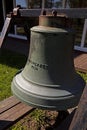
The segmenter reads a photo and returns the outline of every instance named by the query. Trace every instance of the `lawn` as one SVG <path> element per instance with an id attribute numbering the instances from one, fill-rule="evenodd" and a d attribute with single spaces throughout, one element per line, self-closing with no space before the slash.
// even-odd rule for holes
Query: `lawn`
<path id="1" fill-rule="evenodd" d="M 26 56 L 18 54 L 18 53 L 13 52 L 2 49 L 0 51 L 0 100 L 2 100 L 8 97 L 12 94 L 11 91 L 11 83 L 14 76 L 17 72 L 18 71 L 25 66 L 25 65 L 27 58 Z"/>

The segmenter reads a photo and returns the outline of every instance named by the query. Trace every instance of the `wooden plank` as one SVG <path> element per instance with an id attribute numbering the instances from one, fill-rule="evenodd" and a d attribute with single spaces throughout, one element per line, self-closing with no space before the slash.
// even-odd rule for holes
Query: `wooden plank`
<path id="1" fill-rule="evenodd" d="M 12 96 L 0 102 L 0 114 L 11 108 L 20 103 L 20 102 L 16 97 Z"/>
<path id="2" fill-rule="evenodd" d="M 19 103 L 21 104 L 18 104 L 14 107 L 11 108 L 0 115 L 0 120 L 10 121 L 14 121 L 19 118 L 22 117 L 20 116 L 24 114 L 33 108 L 23 103 Z"/>
<path id="3" fill-rule="evenodd" d="M 24 116 L 28 114 L 33 110 L 35 109 L 25 104 L 21 103 L 20 103 L 15 106 L 11 108 L 3 113 L 0 114 L 0 130 L 5 130 L 14 124 L 19 120 L 24 117 Z"/>
<path id="4" fill-rule="evenodd" d="M 61 126 L 59 126 L 54 130 L 87 130 L 87 84 L 85 87 L 82 95 L 80 101 L 78 105 L 78 108 L 74 110 L 73 111 L 60 125 Z"/>
<path id="5" fill-rule="evenodd" d="M 87 84 L 84 89 L 83 93 L 81 97 L 80 102 L 79 102 L 77 111 L 76 111 L 73 119 L 70 126 L 69 130 L 87 130 Z"/>
<path id="6" fill-rule="evenodd" d="M 75 58 L 74 56 L 74 61 L 75 69 L 82 72 L 87 73 L 87 53 L 82 53 L 80 52 Z M 76 52 L 75 50 L 75 53 L 78 53 L 78 51 Z"/>
<path id="7" fill-rule="evenodd" d="M 70 18 L 87 18 L 87 8 L 69 8 L 71 9 L 65 8 L 59 8 L 61 9 L 57 9 L 55 10 L 59 13 L 57 14 L 65 14 Z M 20 15 L 24 17 L 37 17 L 41 15 L 42 10 L 40 9 L 19 9 Z M 53 9 L 45 9 L 47 13 L 48 14 L 52 14 Z"/>

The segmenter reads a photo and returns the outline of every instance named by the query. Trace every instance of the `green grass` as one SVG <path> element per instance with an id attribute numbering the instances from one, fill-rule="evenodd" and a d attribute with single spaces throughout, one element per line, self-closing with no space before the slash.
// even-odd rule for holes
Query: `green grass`
<path id="1" fill-rule="evenodd" d="M 17 54 L 17 53 L 5 50 L 0 50 L 0 101 L 8 97 L 12 94 L 11 91 L 11 83 L 14 76 L 17 72 L 19 69 L 23 68 L 26 62 L 26 58 L 27 59 L 24 55 Z"/>
<path id="2" fill-rule="evenodd" d="M 80 73 L 80 75 L 85 81 L 87 84 L 87 73 L 77 72 L 79 75 Z"/>

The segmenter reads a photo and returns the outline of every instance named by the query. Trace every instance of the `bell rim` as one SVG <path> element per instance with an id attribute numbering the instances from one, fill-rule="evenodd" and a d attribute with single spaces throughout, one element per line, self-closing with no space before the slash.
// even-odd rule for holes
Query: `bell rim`
<path id="1" fill-rule="evenodd" d="M 80 97 L 82 93 L 82 89 L 78 94 L 78 92 L 73 94 L 60 97 L 58 96 L 55 97 L 49 96 L 48 97 L 44 95 L 44 96 L 42 95 L 34 94 L 28 91 L 28 92 L 23 88 L 21 88 L 19 84 L 17 82 L 15 77 L 14 77 L 11 88 L 12 89 L 12 93 L 17 97 L 23 102 L 24 102 L 29 105 L 35 107 L 44 109 L 48 109 L 57 110 L 55 109 L 61 110 L 61 109 L 63 110 L 68 109 L 74 107 L 78 104 Z M 17 76 L 20 75 L 19 73 Z"/>

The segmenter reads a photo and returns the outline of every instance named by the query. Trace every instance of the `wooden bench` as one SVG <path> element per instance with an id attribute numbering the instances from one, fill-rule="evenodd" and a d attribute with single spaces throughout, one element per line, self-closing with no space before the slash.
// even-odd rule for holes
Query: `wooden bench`
<path id="1" fill-rule="evenodd" d="M 0 130 L 5 130 L 12 126 L 13 125 L 18 121 L 21 120 L 21 119 L 35 109 L 31 107 L 27 105 L 26 105 L 18 100 L 16 97 L 12 96 L 0 102 Z M 68 128 L 73 118 L 75 111 L 75 109 L 64 121 L 62 125 L 63 128 L 66 128 L 66 129 L 63 130 L 68 130 L 67 128 Z M 61 128 L 61 124 L 60 127 L 55 130 L 59 129 L 58 130 L 62 130 L 64 129 L 60 129 Z"/>
<path id="2" fill-rule="evenodd" d="M 12 126 L 13 125 L 18 121 L 28 114 L 35 109 L 27 105 L 24 105 L 26 104 L 20 102 L 16 97 L 12 96 L 0 102 L 0 130 L 5 130 Z M 71 122 L 75 112 L 74 110 L 67 118 L 67 120 L 64 120 L 62 127 L 65 126 L 63 127 L 67 129 L 64 130 L 69 130 L 66 128 L 68 128 Z M 58 130 L 60 130 L 59 127 Z M 60 126 L 61 128 L 61 125 Z"/>
<path id="3" fill-rule="evenodd" d="M 35 109 L 31 107 L 23 103 L 22 103 L 17 99 L 13 96 L 10 97 L 0 102 L 0 130 L 5 130 L 14 124 L 28 114 L 33 110 Z"/>

